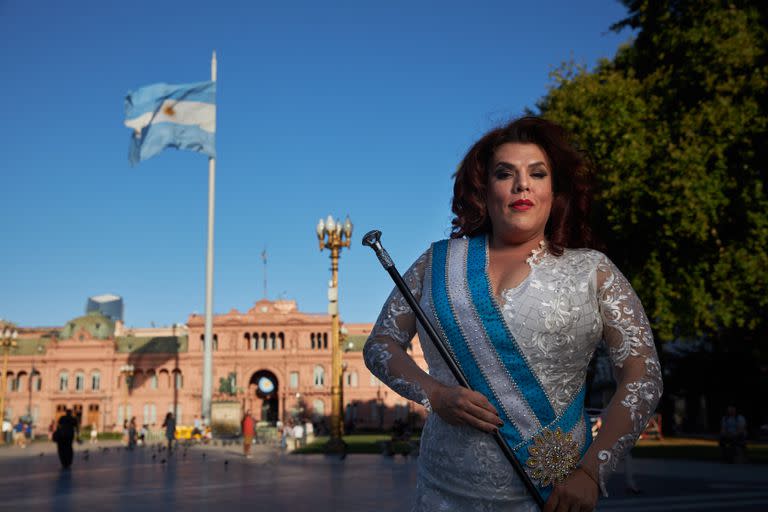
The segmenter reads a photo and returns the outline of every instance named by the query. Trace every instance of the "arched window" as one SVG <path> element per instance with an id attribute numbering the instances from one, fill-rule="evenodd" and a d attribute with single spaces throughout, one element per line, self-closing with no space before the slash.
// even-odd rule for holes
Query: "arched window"
<path id="1" fill-rule="evenodd" d="M 150 389 L 154 390 L 158 388 L 158 377 L 155 371 L 153 370 L 148 370 L 147 373 L 147 380 L 149 384 Z"/>
<path id="2" fill-rule="evenodd" d="M 11 372 L 7 372 L 5 380 L 6 392 L 11 392 L 14 390 L 15 382 L 14 374 Z"/>
<path id="3" fill-rule="evenodd" d="M 327 333 L 323 333 L 323 348 L 326 349 L 328 348 L 328 335 Z"/>
<path id="4" fill-rule="evenodd" d="M 320 387 L 324 386 L 324 378 L 325 374 L 323 366 L 317 365 L 314 369 L 314 384 L 316 387 Z"/>
<path id="5" fill-rule="evenodd" d="M 269 334 L 270 346 L 272 350 L 275 350 L 276 348 L 276 336 L 274 332 L 273 332 Z"/>
<path id="6" fill-rule="evenodd" d="M 175 389 L 182 389 L 183 387 L 183 379 L 182 374 L 180 370 L 175 370 L 173 371 L 174 381 L 174 385 Z"/>
<path id="7" fill-rule="evenodd" d="M 59 375 L 59 391 L 67 391 L 68 389 L 68 380 L 69 376 L 67 371 L 62 371 Z"/>
<path id="8" fill-rule="evenodd" d="M 19 391 L 23 392 L 28 390 L 28 383 L 27 376 L 26 372 L 22 371 L 17 374 L 16 378 L 15 389 L 17 392 Z"/>
<path id="9" fill-rule="evenodd" d="M 117 407 L 117 425 L 121 428 L 125 420 L 130 420 L 133 415 L 132 405 L 130 404 L 127 405 L 127 411 L 124 406 L 126 405 L 122 404 Z"/>
<path id="10" fill-rule="evenodd" d="M 42 388 L 41 377 L 40 373 L 35 370 L 32 375 L 31 378 L 32 382 L 31 383 L 32 390 L 37 392 L 41 391 Z"/>
<path id="11" fill-rule="evenodd" d="M 213 351 L 218 351 L 218 336 L 217 334 L 213 334 L 213 348 L 212 346 Z"/>
<path id="12" fill-rule="evenodd" d="M 280 332 L 278 335 L 280 349 L 285 349 L 285 338 L 284 333 Z"/>
<path id="13" fill-rule="evenodd" d="M 314 350 L 316 348 L 315 333 L 311 333 L 311 349 L 313 349 Z"/>
<path id="14" fill-rule="evenodd" d="M 85 376 L 84 372 L 76 372 L 75 377 L 75 391 L 81 392 L 84 391 L 85 387 Z"/>
<path id="15" fill-rule="evenodd" d="M 249 333 L 245 333 L 244 335 L 245 345 L 246 350 L 251 350 L 253 349 L 251 345 L 251 337 Z"/>
<path id="16" fill-rule="evenodd" d="M 101 376 L 99 371 L 93 371 L 91 375 L 91 389 L 92 391 L 96 391 L 100 390 L 100 384 Z"/>
<path id="17" fill-rule="evenodd" d="M 263 350 L 267 350 L 267 334 L 265 333 L 261 333 L 261 349 Z"/>
<path id="18" fill-rule="evenodd" d="M 325 412 L 325 405 L 323 401 L 319 399 L 315 399 L 313 402 L 313 414 L 316 418 L 324 416 Z"/>
<path id="19" fill-rule="evenodd" d="M 157 411 L 155 403 L 145 403 L 143 409 L 143 423 L 149 426 L 155 424 L 157 421 Z"/>
<path id="20" fill-rule="evenodd" d="M 353 371 L 349 373 L 346 373 L 346 385 L 350 387 L 357 387 L 358 385 L 358 375 L 356 371 Z"/>
<path id="21" fill-rule="evenodd" d="M 162 369 L 159 373 L 160 387 L 164 389 L 166 388 L 170 388 L 170 376 L 168 371 L 164 369 Z"/>

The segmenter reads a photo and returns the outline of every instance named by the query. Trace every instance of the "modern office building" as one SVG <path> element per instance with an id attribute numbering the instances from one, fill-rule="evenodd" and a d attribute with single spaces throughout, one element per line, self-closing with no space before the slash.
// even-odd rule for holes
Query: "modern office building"
<path id="1" fill-rule="evenodd" d="M 102 295 L 94 296 L 88 299 L 86 307 L 86 314 L 92 312 L 98 312 L 114 321 L 123 321 L 124 306 L 122 297 L 111 294 L 106 294 Z"/>

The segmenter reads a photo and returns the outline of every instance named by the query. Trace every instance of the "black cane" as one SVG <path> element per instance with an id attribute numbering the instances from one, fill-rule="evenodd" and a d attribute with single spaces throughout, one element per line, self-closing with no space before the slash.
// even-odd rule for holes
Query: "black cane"
<path id="1" fill-rule="evenodd" d="M 418 320 L 454 376 L 457 381 L 461 386 L 471 390 L 469 383 L 443 340 L 437 333 L 433 326 L 417 302 L 395 266 L 391 258 L 380 242 L 381 232 L 377 230 L 372 230 L 365 234 L 362 240 L 362 244 L 373 249 L 382 265 L 389 274 L 415 314 Z M 544 506 L 544 501 L 527 473 L 524 469 L 499 431 L 494 431 L 492 435 L 500 448 L 517 473 L 541 510 Z"/>

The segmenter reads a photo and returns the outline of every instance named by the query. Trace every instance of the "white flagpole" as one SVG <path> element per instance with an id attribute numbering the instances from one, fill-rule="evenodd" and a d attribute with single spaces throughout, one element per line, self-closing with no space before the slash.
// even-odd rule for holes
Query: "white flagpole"
<path id="1" fill-rule="evenodd" d="M 213 276 L 214 254 L 213 246 L 214 240 L 214 216 L 215 194 L 215 157 L 210 157 L 209 162 L 209 185 L 208 208 L 208 231 L 206 273 L 205 312 L 204 353 L 203 370 L 202 415 L 210 424 L 211 418 L 212 386 L 212 344 L 213 338 L 212 334 L 213 312 Z M 211 62 L 211 80 L 215 83 L 217 74 L 217 65 L 216 54 L 214 50 Z"/>

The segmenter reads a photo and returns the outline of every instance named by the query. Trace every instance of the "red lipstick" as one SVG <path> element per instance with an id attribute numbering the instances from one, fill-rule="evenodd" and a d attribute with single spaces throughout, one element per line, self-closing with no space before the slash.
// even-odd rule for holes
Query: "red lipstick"
<path id="1" fill-rule="evenodd" d="M 513 202 L 511 206 L 514 210 L 521 211 L 526 211 L 533 207 L 534 203 L 527 199 L 520 199 Z"/>

